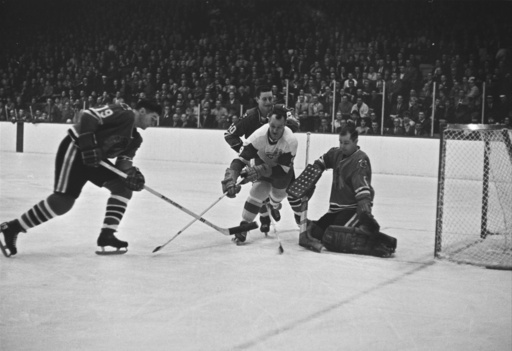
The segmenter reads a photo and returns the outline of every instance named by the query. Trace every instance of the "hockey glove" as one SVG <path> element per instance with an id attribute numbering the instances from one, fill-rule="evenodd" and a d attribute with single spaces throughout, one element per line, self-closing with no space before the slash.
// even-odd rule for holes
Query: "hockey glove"
<path id="1" fill-rule="evenodd" d="M 97 143 L 95 135 L 91 132 L 87 132 L 79 135 L 78 140 L 78 145 L 80 149 L 83 163 L 87 166 L 94 167 L 98 167 L 100 162 L 102 159 L 102 152 Z"/>
<path id="2" fill-rule="evenodd" d="M 264 163 L 264 164 L 253 166 L 255 167 L 247 167 L 245 170 L 247 174 L 246 179 L 249 181 L 253 182 L 261 178 L 262 177 L 268 177 L 272 174 L 272 170 L 270 166 Z"/>
<path id="3" fill-rule="evenodd" d="M 236 184 L 239 174 L 239 172 L 234 170 L 230 168 L 227 168 L 225 174 L 225 178 L 221 181 L 223 193 L 227 193 L 228 198 L 233 198 L 239 193 L 241 189 L 240 185 L 237 186 Z"/>
<path id="4" fill-rule="evenodd" d="M 129 189 L 135 191 L 140 191 L 144 189 L 145 179 L 143 175 L 137 167 L 131 167 L 131 168 L 127 170 L 126 175 L 127 173 L 127 178 L 124 179 L 124 185 Z"/>

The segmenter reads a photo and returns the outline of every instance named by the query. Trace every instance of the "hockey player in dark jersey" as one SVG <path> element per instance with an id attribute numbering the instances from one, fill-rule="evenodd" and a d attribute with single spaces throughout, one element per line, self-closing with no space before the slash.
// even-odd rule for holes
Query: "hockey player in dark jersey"
<path id="1" fill-rule="evenodd" d="M 236 186 L 237 180 L 243 169 L 246 174 L 246 179 L 254 182 L 242 214 L 242 224 L 252 222 L 267 199 L 271 207 L 275 209 L 280 208 L 281 201 L 286 197 L 286 189 L 294 177 L 293 163 L 297 150 L 297 140 L 290 128 L 286 127 L 286 122 L 288 111 L 283 107 L 275 106 L 270 114 L 269 123 L 262 126 L 249 136 L 245 143 L 239 157 L 233 160 L 230 166 L 226 171 L 225 177 L 222 183 L 223 191 L 228 193 L 228 197 L 234 197 L 240 190 L 240 186 Z M 245 243 L 247 232 L 235 234 L 234 241 L 238 244 Z M 251 160 L 255 161 L 251 165 Z"/>
<path id="2" fill-rule="evenodd" d="M 328 169 L 333 169 L 333 177 L 328 212 L 317 221 L 308 221 L 307 231 L 300 234 L 299 245 L 319 253 L 324 247 L 332 251 L 373 255 L 385 257 L 390 256 L 396 248 L 396 239 L 379 232 L 380 228 L 372 213 L 372 203 L 374 196 L 374 190 L 372 186 L 372 170 L 369 158 L 358 146 L 358 133 L 352 124 L 341 129 L 339 136 L 339 146 L 331 149 L 313 163 L 322 172 Z"/>
<path id="3" fill-rule="evenodd" d="M 68 130 L 68 134 L 62 141 L 56 154 L 54 186 L 53 193 L 38 203 L 18 218 L 1 224 L 0 230 L 3 235 L 4 242 L 0 241 L 0 247 L 6 256 L 15 255 L 17 251 L 16 243 L 18 234 L 68 212 L 72 208 L 87 181 L 111 191 L 106 207 L 106 213 L 97 243 L 101 247 L 127 248 L 128 243 L 120 240 L 114 235 L 122 219 L 133 191 L 141 191 L 144 187 L 144 177 L 138 168 L 133 166 L 132 160 L 143 139 L 136 128 L 145 129 L 156 124 L 162 107 L 151 101 L 141 99 L 133 110 L 126 104 L 114 104 L 82 111 L 79 121 Z M 116 158 L 115 166 L 128 174 L 127 178 L 123 179 L 104 167 L 99 166 L 100 161 L 110 162 L 110 158 Z M 118 253 L 123 253 L 127 250 L 122 250 Z"/>
<path id="4" fill-rule="evenodd" d="M 299 129 L 298 121 L 291 115 L 291 109 L 287 109 L 281 104 L 274 105 L 273 102 L 274 99 L 271 87 L 265 86 L 259 86 L 256 90 L 256 96 L 257 106 L 247 111 L 238 122 L 232 124 L 224 135 L 225 140 L 235 152 L 239 153 L 243 144 L 242 137 L 247 140 L 258 128 L 268 123 L 268 116 L 275 107 L 286 109 L 287 112 L 286 124 L 293 132 L 297 132 Z M 270 229 L 270 219 L 266 204 L 267 200 L 260 209 L 260 217 L 261 225 L 260 230 L 266 234 Z M 300 219 L 301 204 L 300 199 L 288 198 L 289 202 L 295 215 L 296 222 L 299 223 Z M 276 221 L 280 221 L 280 215 L 278 209 L 271 209 L 272 215 Z"/>

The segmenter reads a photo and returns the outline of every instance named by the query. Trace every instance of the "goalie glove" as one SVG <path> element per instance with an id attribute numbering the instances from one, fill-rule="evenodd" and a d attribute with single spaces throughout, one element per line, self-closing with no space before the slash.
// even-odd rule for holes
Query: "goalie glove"
<path id="1" fill-rule="evenodd" d="M 225 174 L 225 178 L 221 181 L 223 193 L 227 193 L 227 197 L 232 198 L 233 198 L 240 192 L 241 188 L 241 186 L 236 184 L 237 180 L 239 176 L 239 172 L 230 168 L 227 168 Z"/>
<path id="2" fill-rule="evenodd" d="M 127 173 L 127 178 L 124 179 L 124 185 L 129 189 L 135 191 L 140 191 L 144 189 L 145 181 L 145 179 L 143 175 L 137 167 L 132 167 L 127 170 L 126 175 Z"/>
<path id="3" fill-rule="evenodd" d="M 246 175 L 246 179 L 251 182 L 253 182 L 263 177 L 270 177 L 272 173 L 272 170 L 270 166 L 264 163 L 263 164 L 245 168 Z"/>
<path id="4" fill-rule="evenodd" d="M 95 135 L 91 132 L 87 132 L 79 135 L 78 140 L 78 145 L 80 149 L 83 163 L 87 166 L 94 167 L 98 167 L 100 162 L 102 159 L 102 152 L 97 143 Z"/>

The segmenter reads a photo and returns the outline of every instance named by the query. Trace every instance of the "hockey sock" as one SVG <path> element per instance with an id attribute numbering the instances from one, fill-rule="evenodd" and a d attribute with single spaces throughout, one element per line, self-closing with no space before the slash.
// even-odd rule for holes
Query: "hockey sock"
<path id="1" fill-rule="evenodd" d="M 123 217 L 127 207 L 129 199 L 118 195 L 111 195 L 107 201 L 106 212 L 102 228 L 107 228 L 116 231 Z"/>
<path id="2" fill-rule="evenodd" d="M 18 219 L 19 222 L 24 231 L 28 230 L 28 229 L 39 225 L 59 215 L 58 213 L 54 212 L 50 206 L 48 201 L 50 198 L 42 201 L 35 205 Z"/>
<path id="3" fill-rule="evenodd" d="M 269 219 L 269 213 L 266 204 L 266 200 L 260 208 L 260 219 L 267 218 L 265 219 Z"/>
<path id="4" fill-rule="evenodd" d="M 296 198 L 292 196 L 288 196 L 288 201 L 293 211 L 295 220 L 298 225 L 300 222 L 301 217 L 301 213 L 306 210 L 307 210 L 307 201 L 304 207 L 303 206 L 301 199 Z"/>
<path id="5" fill-rule="evenodd" d="M 249 195 L 248 199 L 247 200 L 244 205 L 244 210 L 243 208 L 242 216 L 243 220 L 247 221 L 248 223 L 253 222 L 256 217 L 262 206 L 263 202 Z M 268 217 L 268 212 L 267 215 Z"/>

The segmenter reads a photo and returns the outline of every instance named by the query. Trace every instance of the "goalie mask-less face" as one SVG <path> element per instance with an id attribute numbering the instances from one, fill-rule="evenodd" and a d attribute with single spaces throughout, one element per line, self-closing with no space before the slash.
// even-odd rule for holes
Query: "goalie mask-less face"
<path id="1" fill-rule="evenodd" d="M 344 135 L 340 135 L 339 139 L 340 147 L 340 148 L 342 152 L 345 156 L 349 156 L 354 153 L 357 149 L 358 148 L 357 143 L 358 139 L 352 139 L 350 134 L 346 134 Z"/>

